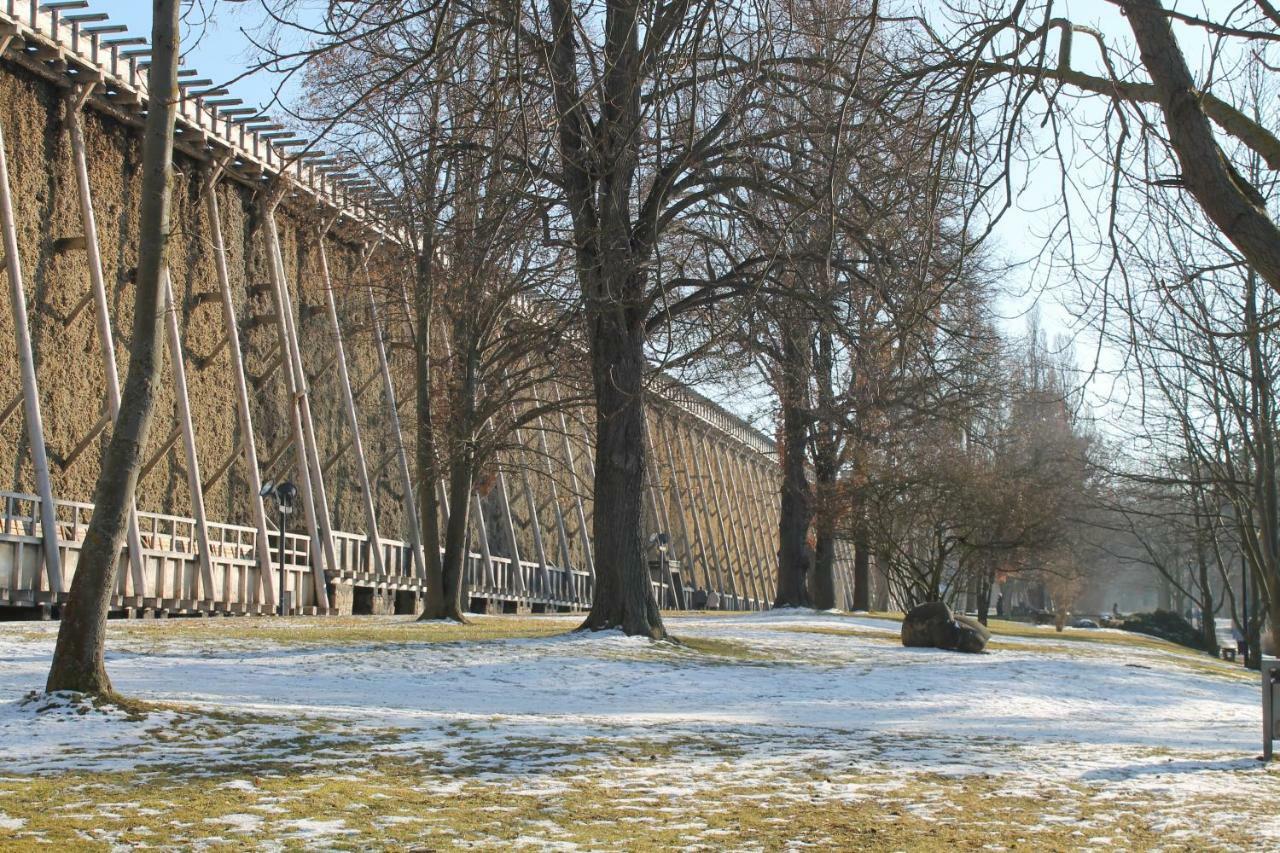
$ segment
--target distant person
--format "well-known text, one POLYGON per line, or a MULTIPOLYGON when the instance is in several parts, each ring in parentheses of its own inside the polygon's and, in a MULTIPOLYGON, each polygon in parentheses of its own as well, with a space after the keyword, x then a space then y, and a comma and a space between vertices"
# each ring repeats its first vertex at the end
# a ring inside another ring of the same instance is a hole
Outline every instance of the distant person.
POLYGON ((1232 630, 1232 638, 1235 643, 1237 651, 1241 658, 1247 660, 1247 641, 1239 626, 1233 625, 1232 630))
POLYGON ((1118 619, 1120 616, 1120 612, 1118 608, 1118 603, 1113 602, 1112 611, 1112 616, 1118 619))

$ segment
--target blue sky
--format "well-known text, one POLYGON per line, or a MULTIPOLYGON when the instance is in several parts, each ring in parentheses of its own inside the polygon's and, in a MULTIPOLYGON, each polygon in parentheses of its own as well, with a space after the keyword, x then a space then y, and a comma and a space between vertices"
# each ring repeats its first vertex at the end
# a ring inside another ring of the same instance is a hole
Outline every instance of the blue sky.
MULTIPOLYGON (((188 11, 183 33, 186 67, 198 69, 202 75, 220 84, 241 74, 256 61, 257 54, 246 33, 258 32, 263 19, 260 5, 256 2, 231 2, 227 0, 205 0, 205 5, 213 11, 207 20, 201 19, 198 11, 188 11)), ((122 23, 129 27, 129 35, 149 37, 151 25, 151 4, 142 0, 90 0, 90 11, 108 13, 112 23, 122 23)), ((270 103, 279 80, 266 72, 259 72, 234 84, 234 95, 243 99, 247 105, 260 106, 270 103)))

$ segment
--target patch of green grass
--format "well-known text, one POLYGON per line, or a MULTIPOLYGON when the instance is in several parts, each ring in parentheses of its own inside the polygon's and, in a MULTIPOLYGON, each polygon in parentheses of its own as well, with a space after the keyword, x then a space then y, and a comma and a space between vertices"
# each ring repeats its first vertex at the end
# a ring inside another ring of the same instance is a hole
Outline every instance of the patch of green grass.
MULTIPOLYGON (((196 776, 176 770, 65 774, 25 779, 0 778, 0 813, 22 825, 0 839, 0 850, 137 847, 240 849, 274 843, 291 850, 316 845, 338 849, 473 846, 488 850, 509 849, 518 838, 546 844, 560 842, 598 850, 667 849, 677 847, 782 849, 800 844, 832 849, 940 851, 977 848, 994 843, 1016 850, 1077 850, 1105 837, 1118 849, 1148 849, 1164 843, 1159 818, 1183 812, 1191 825, 1178 844, 1255 847, 1259 839, 1248 836, 1250 805, 1214 796, 1202 797, 1193 811, 1147 794, 1129 793, 1119 800, 1096 787, 1073 784, 1022 785, 1010 790, 1005 779, 987 776, 896 775, 818 769, 809 773, 790 771, 752 779, 728 773, 717 783, 718 764, 683 776, 670 748, 640 743, 612 760, 600 759, 590 743, 591 762, 496 779, 434 770, 430 763, 413 757, 361 756, 341 771, 242 773, 196 776), (1228 824, 1209 825, 1204 817, 1225 810, 1234 817, 1228 824), (328 830, 319 838, 305 834, 323 824, 328 830)), ((616 742, 597 745, 619 754, 616 742)))
POLYGON ((891 643, 895 644, 899 642, 898 638, 888 634, 882 634, 856 629, 850 629, 826 625, 815 625, 813 626, 785 626, 778 629, 789 633, 810 634, 849 637, 855 637, 874 642, 891 643))
POLYGON ((781 655, 743 643, 729 640, 698 637, 674 637, 678 649, 688 649, 702 656, 738 663, 775 663, 784 659, 781 655))
POLYGON ((178 641, 222 645, 238 643, 258 643, 291 646, 328 646, 458 642, 549 637, 570 632, 577 622, 555 617, 517 616, 478 619, 467 624, 438 621, 419 622, 413 617, 324 616, 320 617, 259 617, 117 621, 110 621, 108 639, 112 644, 146 649, 178 641))

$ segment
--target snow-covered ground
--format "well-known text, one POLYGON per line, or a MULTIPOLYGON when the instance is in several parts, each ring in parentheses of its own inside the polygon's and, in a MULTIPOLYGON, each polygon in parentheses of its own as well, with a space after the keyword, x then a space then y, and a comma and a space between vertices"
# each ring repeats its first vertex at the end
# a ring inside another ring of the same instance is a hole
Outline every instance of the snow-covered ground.
MULTIPOLYGON (((795 794, 816 808, 879 808, 892 826, 949 818, 944 805, 967 787, 1030 806, 1009 827, 990 822, 983 835, 996 845, 1019 838, 1054 842, 1046 846, 1280 845, 1280 777, 1259 764, 1259 687, 1224 664, 1097 634, 1089 642, 1020 636, 977 656, 900 647, 896 622, 840 614, 777 613, 670 619, 668 628, 686 645, 656 644, 619 635, 451 642, 296 642, 255 638, 247 620, 202 623, 200 637, 185 637, 182 623, 114 631, 107 664, 116 688, 126 696, 173 706, 141 713, 60 708, 23 698, 44 683, 56 625, 0 624, 0 848, 6 832, 33 840, 46 836, 16 815, 26 780, 98 773, 127 775, 171 765, 175 774, 203 773, 249 793, 282 762, 319 774, 360 773, 385 761, 409 762, 432 778, 427 793, 467 796, 473 784, 496 786, 513 796, 549 797, 589 780, 643 791, 646 801, 680 803, 646 816, 634 833, 679 830, 696 847, 752 847, 751 834, 722 836, 699 806, 779 796, 793 809, 795 794), (209 641, 210 626, 226 626, 226 641, 209 641)), ((228 836, 355 846, 351 820, 334 814, 273 819, 252 800, 246 810, 212 817, 228 836)), ((571 848, 582 840, 555 818, 522 822, 517 836, 485 835, 469 843, 571 848)), ((421 816, 412 810, 386 815, 380 831, 406 833, 421 816)), ((842 845, 849 839, 827 825, 791 840, 842 845)), ((374 624, 404 625, 404 618, 364 617, 374 624)))

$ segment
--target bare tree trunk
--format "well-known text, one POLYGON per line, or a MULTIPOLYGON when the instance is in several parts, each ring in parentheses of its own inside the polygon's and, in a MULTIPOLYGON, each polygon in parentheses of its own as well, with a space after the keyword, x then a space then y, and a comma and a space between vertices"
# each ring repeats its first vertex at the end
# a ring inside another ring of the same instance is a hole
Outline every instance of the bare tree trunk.
POLYGON ((439 618, 465 622, 463 602, 466 585, 465 570, 466 561, 469 555, 468 539, 474 466, 470 451, 465 449, 453 461, 450 471, 449 498, 452 510, 447 523, 443 557, 441 561, 443 594, 439 612, 429 615, 425 611, 422 618, 439 618))
POLYGON ((816 505, 815 524, 816 541, 810 591, 815 609, 828 610, 836 608, 836 598, 834 564, 835 554, 835 533, 834 526, 836 509, 833 505, 838 470, 836 425, 832 422, 836 412, 832 385, 834 378, 834 344, 830 330, 824 328, 819 331, 814 349, 814 371, 819 417, 814 425, 815 441, 814 465, 816 505))
POLYGON ((978 617, 981 624, 986 625, 990 616, 991 596, 993 591, 995 578, 995 568, 993 564, 989 564, 980 574, 977 605, 978 617))
POLYGON ((133 501, 142 456, 147 441, 161 365, 157 342, 164 316, 162 277, 170 227, 170 193, 179 55, 180 0, 153 0, 152 51, 148 79, 149 101, 144 131, 137 281, 128 373, 111 439, 94 491, 94 511, 81 549, 79 563, 65 604, 46 691, 68 690, 97 695, 110 695, 113 691, 103 662, 106 626, 128 513, 133 501))
POLYGON ((476 440, 479 354, 472 337, 465 331, 455 328, 453 337, 459 344, 453 355, 463 361, 457 380, 456 411, 450 414, 455 427, 451 431, 452 452, 450 456, 449 495, 451 510, 446 529, 442 566, 443 607, 434 617, 465 621, 463 604, 466 585, 465 568, 469 553, 468 536, 473 492, 477 470, 476 440))
POLYGON ((415 447, 419 518, 426 573, 426 585, 422 620, 448 618, 440 550, 439 505, 436 488, 439 476, 433 413, 432 354, 431 320, 433 303, 432 271, 434 244, 429 238, 416 262, 415 279, 415 309, 417 320, 415 332, 416 438, 415 447))
POLYGON ((597 438, 592 527, 595 547, 595 582, 592 607, 582 628, 596 630, 621 627, 626 634, 663 638, 666 634, 651 586, 641 533, 643 484, 646 461, 644 436, 643 379, 645 366, 642 331, 617 321, 625 312, 606 311, 593 321, 593 372, 597 411, 597 438))
POLYGON ((1198 566, 1199 580, 1201 591, 1201 609, 1202 633, 1206 650, 1214 657, 1218 657, 1219 647, 1215 619, 1215 600, 1210 584, 1210 580, 1207 561, 1201 553, 1198 566))
POLYGON ((778 583, 774 607, 807 607, 810 603, 806 580, 809 563, 807 537, 814 513, 812 489, 805 468, 809 416, 804 403, 807 399, 807 375, 785 365, 782 369, 784 389, 781 400, 783 426, 782 469, 779 524, 778 583))
POLYGON ((831 610, 836 608, 836 597, 834 567, 835 553, 835 537, 833 533, 820 527, 817 533, 814 554, 814 565, 811 583, 811 594, 814 610, 831 610))
POLYGON ((854 543, 853 590, 853 610, 858 611, 867 611, 871 609, 870 542, 865 530, 860 525, 856 530, 854 543))
POLYGON ((817 511, 814 516, 815 528, 815 543, 810 591, 813 607, 818 610, 828 610, 836 608, 835 567, 835 508, 830 505, 836 481, 835 447, 825 440, 820 442, 815 468, 815 488, 819 498, 817 511))

